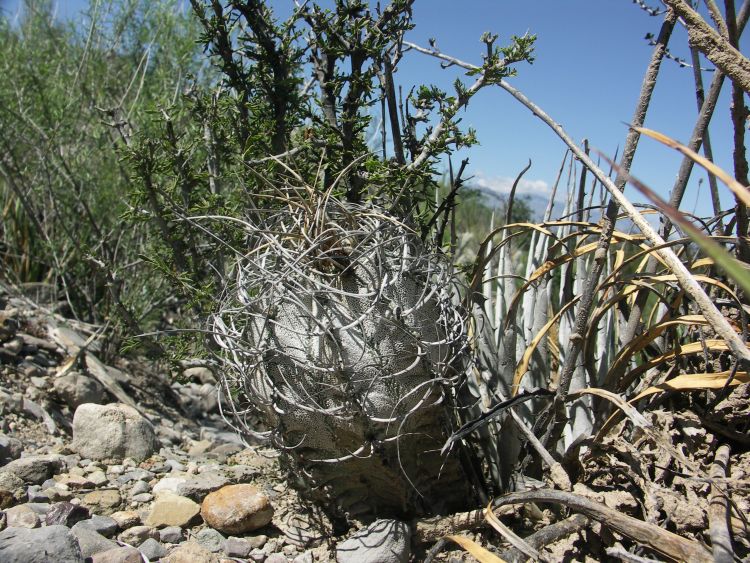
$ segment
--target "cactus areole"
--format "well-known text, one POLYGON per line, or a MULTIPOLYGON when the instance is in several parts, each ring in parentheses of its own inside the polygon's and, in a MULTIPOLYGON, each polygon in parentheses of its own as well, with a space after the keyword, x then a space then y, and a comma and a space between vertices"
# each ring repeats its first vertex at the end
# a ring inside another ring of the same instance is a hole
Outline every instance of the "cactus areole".
POLYGON ((283 458, 308 497, 339 517, 350 519, 447 513, 474 504, 472 488, 457 455, 441 456, 440 449, 455 425, 455 390, 460 381, 465 345, 462 311, 454 305, 451 270, 439 252, 430 252, 411 229, 373 207, 345 203, 331 198, 314 207, 270 215, 262 225, 248 226, 252 250, 237 262, 233 284, 226 287, 220 310, 214 315, 212 329, 225 365, 224 392, 235 423, 247 434, 268 439, 285 453, 283 458))

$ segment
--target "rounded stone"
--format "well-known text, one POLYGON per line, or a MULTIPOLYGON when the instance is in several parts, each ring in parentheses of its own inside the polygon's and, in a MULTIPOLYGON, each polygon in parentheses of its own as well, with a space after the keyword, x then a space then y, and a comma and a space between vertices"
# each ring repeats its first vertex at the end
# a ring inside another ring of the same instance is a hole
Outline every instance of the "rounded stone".
POLYGON ((158 449, 159 445, 152 425, 133 408, 123 404, 100 405, 87 403, 81 405, 76 409, 73 420, 73 441, 70 447, 84 457, 97 460, 121 460, 128 458, 141 461, 151 456, 158 449))
POLYGON ((14 460, 3 466, 1 472, 13 474, 27 484, 41 484, 54 475, 62 467, 61 456, 49 455, 33 455, 14 460))
POLYGON ((93 403, 100 404, 104 402, 107 396, 103 386, 95 379, 79 373, 72 373, 55 379, 53 385, 55 391, 72 410, 83 404, 88 403, 93 403))
POLYGON ((274 512, 269 500, 257 487, 247 484, 240 484, 226 486, 207 495, 201 506, 201 515, 206 523, 213 528, 223 533, 239 535, 258 529, 270 523, 274 512))

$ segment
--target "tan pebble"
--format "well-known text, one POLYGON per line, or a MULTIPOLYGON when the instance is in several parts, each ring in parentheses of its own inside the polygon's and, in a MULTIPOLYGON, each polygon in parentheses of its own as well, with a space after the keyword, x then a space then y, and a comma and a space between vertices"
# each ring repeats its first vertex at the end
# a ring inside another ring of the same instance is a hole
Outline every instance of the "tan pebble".
POLYGON ((162 493, 153 504, 145 523, 151 526, 157 527, 178 526, 183 528, 187 526, 197 518, 200 513, 200 505, 187 498, 169 493, 162 493))
POLYGON ((219 557, 209 551, 193 541, 189 541, 176 548, 160 561, 163 563, 220 563, 219 557))
POLYGON ((134 526, 122 532, 118 537, 119 540, 127 544, 138 546, 150 538, 157 540, 159 540, 159 534, 157 530, 149 526, 134 526))
POLYGON ((205 522, 210 526, 221 532, 232 534, 243 534, 265 526, 271 521, 274 511, 267 496, 256 487, 248 484, 240 484, 226 486, 208 495, 204 500, 201 507, 201 514, 205 522))
POLYGON ((91 559, 92 563, 141 563, 143 560, 140 553, 136 548, 125 546, 112 549, 94 554, 91 559))
POLYGON ((83 504, 91 508, 93 512, 103 515, 108 515, 115 511, 115 509, 119 507, 122 501, 119 491, 108 489, 103 490, 94 491, 85 495, 82 499, 83 504))
POLYGON ((111 514, 110 517, 115 520, 120 529, 124 530, 125 529, 141 524, 141 518, 137 512, 129 510, 122 511, 118 511, 111 514))

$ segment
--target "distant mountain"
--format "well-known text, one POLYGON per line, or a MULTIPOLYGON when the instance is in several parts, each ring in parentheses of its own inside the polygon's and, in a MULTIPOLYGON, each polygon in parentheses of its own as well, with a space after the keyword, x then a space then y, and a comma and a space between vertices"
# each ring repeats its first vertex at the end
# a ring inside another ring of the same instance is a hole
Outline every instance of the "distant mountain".
MULTIPOLYGON (((525 193, 527 194, 516 194, 516 201, 523 200, 530 209, 532 221, 539 222, 543 220, 549 201, 549 197, 525 193)), ((490 189, 478 187, 469 187, 474 191, 482 194, 482 202, 489 207, 494 209, 503 208, 507 202, 508 194, 500 194, 490 189)), ((557 198, 554 203, 551 216, 552 220, 559 219, 563 213, 566 203, 563 199, 557 198)), ((629 219, 619 219, 617 226, 618 230, 624 232, 633 232, 637 229, 629 219)), ((650 214, 645 217, 655 227, 659 227, 659 219, 657 215, 650 214)), ((593 222, 598 222, 601 216, 599 210, 592 210, 589 220, 593 222)), ((564 196, 568 194, 558 194, 564 196)))
MULTIPOLYGON (((532 214, 531 219, 534 221, 542 221, 549 202, 549 198, 534 194, 516 194, 516 201, 523 200, 529 208, 532 214)), ((487 188, 477 187, 472 186, 468 188, 483 195, 482 198, 484 204, 491 208, 503 208, 507 202, 508 198, 508 194, 499 194, 495 191, 487 188)), ((560 214, 564 208, 564 202, 556 200, 553 208, 552 217, 555 218, 560 214)))

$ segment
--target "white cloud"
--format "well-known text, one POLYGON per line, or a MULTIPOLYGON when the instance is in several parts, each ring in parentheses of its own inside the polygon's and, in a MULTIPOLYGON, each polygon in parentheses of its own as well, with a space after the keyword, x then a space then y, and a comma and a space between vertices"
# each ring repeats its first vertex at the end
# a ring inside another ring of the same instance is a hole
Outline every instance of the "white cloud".
MULTIPOLYGON (((488 176, 480 171, 475 174, 470 184, 487 191, 493 192, 498 195, 508 195, 516 178, 500 176, 488 176)), ((531 180, 522 178, 519 183, 516 192, 517 195, 529 194, 544 197, 549 197, 551 190, 550 186, 546 181, 537 179, 531 180)))

